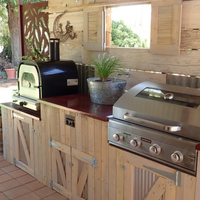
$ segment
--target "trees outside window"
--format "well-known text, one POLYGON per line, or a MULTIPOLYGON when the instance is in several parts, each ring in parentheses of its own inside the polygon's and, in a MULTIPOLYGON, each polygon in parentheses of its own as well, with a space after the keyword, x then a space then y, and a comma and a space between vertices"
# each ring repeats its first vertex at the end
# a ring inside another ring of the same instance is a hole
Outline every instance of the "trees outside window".
POLYGON ((123 20, 119 20, 121 21, 112 21, 112 27, 111 38, 112 36, 111 44, 112 46, 125 47, 134 47, 138 48, 139 47, 147 48, 147 40, 142 41, 140 37, 135 33, 133 33, 133 32, 129 27, 125 25, 123 20))

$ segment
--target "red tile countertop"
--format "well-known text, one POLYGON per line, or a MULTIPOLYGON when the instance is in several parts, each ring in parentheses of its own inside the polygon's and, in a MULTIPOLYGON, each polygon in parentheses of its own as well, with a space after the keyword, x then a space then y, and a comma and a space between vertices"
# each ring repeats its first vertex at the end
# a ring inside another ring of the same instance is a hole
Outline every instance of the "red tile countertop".
POLYGON ((77 94, 73 95, 69 95, 54 97, 45 98, 38 100, 38 102, 56 107, 61 109, 66 108, 70 109, 73 111, 86 115, 90 117, 104 121, 108 121, 108 116, 112 115, 112 106, 96 104, 91 102, 90 97, 88 94, 77 94))

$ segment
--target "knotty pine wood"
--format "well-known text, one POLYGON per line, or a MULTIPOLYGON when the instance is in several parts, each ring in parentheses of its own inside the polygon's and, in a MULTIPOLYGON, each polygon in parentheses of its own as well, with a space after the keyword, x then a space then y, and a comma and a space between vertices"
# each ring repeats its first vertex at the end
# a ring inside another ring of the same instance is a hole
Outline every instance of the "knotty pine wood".
POLYGON ((2 125, 3 136, 4 146, 3 144, 4 159, 13 164, 14 164, 14 145, 13 136, 14 122, 12 118, 11 111, 3 107, 1 107, 2 111, 2 121, 3 127, 2 125))
MULTIPOLYGON (((121 58, 122 63, 125 68, 142 70, 160 72, 167 73, 171 73, 191 75, 200 75, 199 60, 200 55, 200 51, 182 51, 180 52, 180 56, 160 55, 154 55, 149 53, 149 49, 137 49, 125 48, 122 52, 122 48, 107 48, 106 53, 117 56, 117 57, 121 58)), ((88 63, 91 61, 88 59, 92 56, 98 56, 98 54, 102 54, 100 52, 96 52, 86 51, 82 48, 82 53, 83 63, 88 63)), ((137 80, 137 73, 136 73, 128 79, 128 84, 135 81, 136 78, 137 80)), ((151 79, 151 76, 152 75, 148 74, 144 77, 151 79)), ((166 81, 164 77, 160 77, 160 78, 163 82, 166 81)), ((141 82, 146 80, 142 77, 139 81, 141 82)), ((119 77, 122 78, 126 78, 123 76, 119 77)))
POLYGON ((182 29, 195 29, 200 28, 200 17, 199 13, 200 7, 200 1, 198 0, 194 0, 192 1, 185 1, 183 2, 183 6, 182 10, 183 8, 182 23, 182 29))
POLYGON ((131 198, 133 200, 151 200, 149 199, 160 200, 162 196, 162 200, 182 200, 195 199, 196 178, 185 173, 181 173, 181 187, 177 186, 174 181, 160 174, 157 174, 144 167, 146 166, 150 167, 170 173, 176 175, 176 170, 154 162, 136 155, 116 148, 117 147, 109 146, 109 181, 110 185, 109 190, 109 200, 114 200, 118 199, 122 200, 126 200, 131 198))
MULTIPOLYGON (((61 4, 53 4, 51 3, 47 5, 50 5, 48 9, 43 10, 43 12, 56 13, 54 12, 60 13, 66 11, 66 10, 70 12, 70 11, 74 11, 81 10, 85 8, 90 8, 105 7, 121 5, 125 5, 140 4, 149 3, 153 1, 154 0, 124 0, 118 1, 114 0, 104 1, 94 1, 86 0, 84 3, 76 4, 77 3, 73 4, 70 3, 66 5, 65 3, 63 6, 57 6, 61 4)), ((63 0, 58 0, 62 2, 63 2, 63 0)), ((64 3, 60 3, 62 4, 64 3)))
MULTIPOLYGON (((195 200, 199 199, 199 169, 197 173, 197 178, 181 172, 181 187, 176 187, 174 181, 158 174, 152 176, 150 171, 143 167, 147 166, 163 170, 170 173, 175 174, 176 170, 133 154, 108 145, 107 138, 107 122, 99 120, 73 112, 77 123, 76 125, 77 129, 72 133, 75 135, 74 140, 77 141, 77 137, 81 137, 84 142, 72 142, 68 140, 67 145, 52 139, 51 136, 64 142, 64 136, 68 131, 64 128, 60 128, 60 132, 58 137, 53 133, 56 129, 51 129, 49 118, 53 111, 58 112, 51 121, 56 126, 56 122, 61 126, 67 127, 62 119, 66 114, 71 113, 67 109, 59 111, 51 106, 42 104, 41 107, 42 121, 35 120, 31 122, 35 130, 33 139, 35 148, 33 149, 34 153, 34 177, 49 186, 51 179, 58 180, 63 177, 55 176, 59 173, 54 169, 63 170, 64 165, 67 166, 66 176, 71 177, 71 169, 73 175, 71 180, 69 178, 66 184, 62 178, 63 185, 67 186, 67 191, 62 187, 62 194, 71 199, 82 199, 76 195, 80 195, 84 183, 86 183, 85 189, 83 193, 87 196, 96 200, 114 200, 118 199, 123 200, 127 200, 130 196, 135 200, 142 198, 140 188, 144 184, 148 183, 153 186, 154 181, 151 182, 148 177, 158 177, 165 182, 164 190, 165 192, 165 200, 171 199, 180 200, 195 200), (94 156, 97 160, 97 168, 93 168, 91 164, 83 159, 83 156, 92 159, 94 156), (88 177, 86 182, 86 177, 78 178, 81 173, 81 169, 87 171, 88 177), (59 147, 49 147, 49 141, 50 137, 59 147), (70 168, 68 163, 72 160, 74 166, 70 168), (59 155, 63 157, 61 162, 61 158, 55 162, 59 155), (66 157, 62 154, 66 151, 66 157), (50 150, 54 148, 57 151, 50 150), (71 185, 71 182, 76 183, 71 185)), ((5 140, 5 150, 4 155, 7 160, 12 163, 14 154, 14 143, 13 130, 14 128, 11 110, 2 107, 3 125, 3 133, 5 140)), ((147 199, 150 198, 156 185, 149 192, 147 199)), ((161 195, 164 192, 159 190, 161 195)))
MULTIPOLYGON (((72 193, 71 199, 75 194, 75 198, 80 198, 80 192, 82 189, 84 182, 75 184, 77 179, 75 178, 79 176, 77 170, 81 168, 77 166, 81 163, 85 163, 89 165, 87 167, 90 172, 88 176, 88 180, 85 188, 83 191, 84 195, 94 197, 95 200, 101 199, 108 200, 108 154, 107 131, 107 122, 96 119, 83 115, 78 112, 72 112, 66 108, 62 109, 47 105, 42 104, 41 107, 42 130, 44 134, 44 141, 46 141, 46 146, 43 142, 43 147, 46 155, 46 157, 43 157, 43 182, 47 184, 47 186, 50 181, 51 177, 50 173, 44 172, 44 168, 47 171, 52 171, 55 177, 56 172, 49 166, 49 162, 55 160, 55 155, 52 159, 53 154, 49 149, 47 142, 48 137, 52 139, 59 146, 66 145, 72 149, 72 161, 73 165, 72 170, 72 193), (65 125, 65 115, 71 115, 75 117, 75 128, 65 125), (97 158, 97 168, 93 168, 93 167, 90 162, 85 161, 82 157, 86 157, 90 159, 97 158)), ((63 187, 63 194, 68 194, 63 187)), ((65 152, 62 148, 59 150, 65 152)), ((55 167, 55 164, 51 165, 55 167)))
MULTIPOLYGON (((124 66, 131 69, 138 69, 150 71, 157 71, 167 73, 176 73, 194 75, 200 75, 199 61, 200 51, 181 51, 179 56, 157 55, 153 55, 149 53, 149 49, 110 48, 106 48, 106 53, 116 56, 120 57, 124 66)), ((66 23, 67 20, 74 21, 72 24, 74 27, 74 31, 78 30, 78 38, 74 40, 67 40, 66 43, 61 43, 60 48, 61 55, 61 59, 71 59, 76 62, 89 63, 90 56, 96 56, 101 52, 96 52, 86 51, 80 46, 83 45, 83 11, 73 13, 66 13, 65 17, 61 18, 61 21, 66 23)), ((182 28, 199 28, 200 16, 198 10, 200 2, 198 1, 183 1, 182 4, 183 11, 182 18, 182 28)), ((134 81, 137 77, 136 73, 128 79, 128 85, 133 86, 134 81)), ((194 41, 199 44, 199 39, 193 38, 188 40, 188 44, 194 44, 194 41)), ((54 20, 57 15, 50 15, 50 27, 52 27, 54 20)), ((59 5, 56 1, 50 0, 49 4, 59 5)), ((145 81, 145 80, 142 76, 140 82, 145 81)), ((160 79, 163 79, 163 83, 165 78, 161 75, 160 79)), ((180 40, 184 45, 184 38, 180 40)), ((147 74, 147 78, 149 75, 149 79, 151 79, 151 75, 147 74)), ((52 31, 52 28, 49 29, 52 31)))
POLYGON ((181 2, 182 4, 182 0, 171 0, 167 1, 153 1, 152 4, 151 28, 151 38, 150 51, 152 54, 173 55, 179 55, 180 53, 180 39, 181 25, 182 7, 181 2))
POLYGON ((182 30, 181 33, 181 39, 182 37, 181 45, 181 49, 187 49, 185 50, 192 49, 200 49, 200 30, 182 30))

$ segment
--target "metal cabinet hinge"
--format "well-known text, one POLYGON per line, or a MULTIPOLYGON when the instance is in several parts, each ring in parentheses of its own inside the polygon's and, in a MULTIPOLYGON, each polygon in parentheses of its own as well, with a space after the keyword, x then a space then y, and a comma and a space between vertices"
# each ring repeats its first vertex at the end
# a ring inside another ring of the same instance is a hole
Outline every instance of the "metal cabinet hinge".
POLYGON ((71 162, 68 164, 72 167, 73 167, 73 163, 71 162))
POLYGON ((51 179, 50 182, 50 188, 53 189, 54 188, 60 191, 62 191, 62 189, 55 185, 51 179))
POLYGON ((153 168, 146 166, 143 165, 143 167, 152 171, 163 176, 172 180, 177 184, 175 185, 181 187, 181 172, 177 171, 176 170, 176 174, 174 174, 161 170, 154 168, 153 168))
POLYGON ((62 147, 58 145, 51 141, 51 139, 49 139, 49 145, 50 147, 54 146, 58 148, 60 148, 62 147))
POLYGON ((95 169, 97 166, 97 162, 96 158, 90 159, 86 157, 80 157, 83 159, 92 164, 95 169))

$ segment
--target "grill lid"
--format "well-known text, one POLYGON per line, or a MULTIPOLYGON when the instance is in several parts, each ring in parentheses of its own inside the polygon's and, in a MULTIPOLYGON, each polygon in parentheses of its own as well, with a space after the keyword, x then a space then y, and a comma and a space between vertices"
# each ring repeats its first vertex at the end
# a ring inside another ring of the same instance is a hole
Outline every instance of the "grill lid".
POLYGON ((193 139, 200 140, 200 122, 199 124, 200 116, 200 91, 196 89, 183 87, 150 82, 144 82, 137 85, 132 88, 126 93, 114 104, 113 109, 113 117, 118 119, 145 126, 155 129, 179 135, 193 139))

